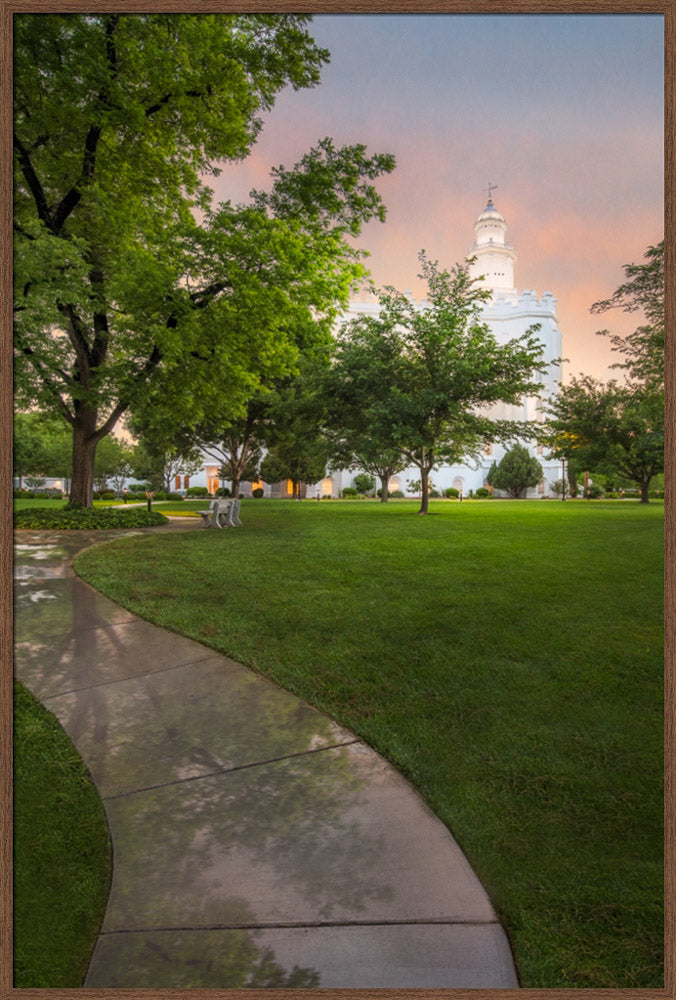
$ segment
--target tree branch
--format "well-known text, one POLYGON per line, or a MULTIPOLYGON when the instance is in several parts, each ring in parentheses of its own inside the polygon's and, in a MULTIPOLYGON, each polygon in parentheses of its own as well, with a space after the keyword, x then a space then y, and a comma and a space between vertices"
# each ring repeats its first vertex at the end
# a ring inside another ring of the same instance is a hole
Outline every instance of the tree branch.
POLYGON ((53 219, 41 184, 32 163, 29 153, 15 132, 13 141, 21 170, 33 197, 39 217, 44 224, 53 232, 53 219))

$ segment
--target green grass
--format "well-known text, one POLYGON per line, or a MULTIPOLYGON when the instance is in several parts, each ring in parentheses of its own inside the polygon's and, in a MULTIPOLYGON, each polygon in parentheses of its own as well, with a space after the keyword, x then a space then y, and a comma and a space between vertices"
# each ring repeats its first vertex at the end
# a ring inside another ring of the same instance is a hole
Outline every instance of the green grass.
POLYGON ((105 910, 110 880, 110 844, 103 806, 83 763, 58 721, 20 684, 15 681, 14 782, 14 984, 17 988, 42 987, 81 987, 105 910))
POLYGON ((417 504, 260 502, 242 504, 243 529, 129 538, 86 551, 75 561, 78 572, 112 598, 146 618, 208 644, 265 673, 346 725, 398 765, 452 831, 490 894, 511 938, 523 987, 659 987, 662 983, 663 504, 518 502, 432 503, 429 517, 416 517, 417 504))

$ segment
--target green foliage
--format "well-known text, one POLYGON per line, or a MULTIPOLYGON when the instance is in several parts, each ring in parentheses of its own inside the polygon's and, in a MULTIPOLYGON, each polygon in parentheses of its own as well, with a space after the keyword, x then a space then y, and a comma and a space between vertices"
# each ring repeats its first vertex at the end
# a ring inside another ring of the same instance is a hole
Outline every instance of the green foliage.
POLYGON ((487 483, 496 489, 506 492, 513 498, 521 497, 528 488, 536 486, 542 477, 542 466, 535 458, 530 455, 526 447, 517 444, 508 450, 498 464, 494 462, 487 476, 487 483))
POLYGON ((599 499, 604 496, 604 489, 599 485, 591 482, 583 491, 584 498, 588 500, 599 499))
POLYGON ((572 378, 549 403, 546 441, 555 457, 573 457, 578 465, 609 474, 620 474, 640 486, 643 502, 647 502, 650 480, 664 469, 664 400, 662 392, 620 385, 613 381, 605 383, 587 376, 572 378))
POLYGON ((428 308, 420 310, 404 295, 389 287, 381 295, 379 316, 359 316, 345 326, 337 347, 337 370, 352 380, 355 414, 368 413, 366 427, 382 428, 383 442, 420 470, 421 513, 427 513, 430 471, 441 462, 453 464, 478 453, 484 442, 524 436, 531 428, 520 422, 492 420, 482 413, 487 404, 498 402, 517 403, 523 395, 537 392, 536 374, 545 370, 542 360, 543 349, 532 328, 522 337, 501 346, 480 318, 481 308, 489 293, 479 288, 464 264, 447 271, 441 269, 421 252, 421 278, 428 283, 428 308), (359 363, 352 363, 352 355, 361 359, 362 377, 359 363))
POLYGON ((363 494, 372 492, 375 488, 375 478, 371 475, 367 473, 362 473, 355 476, 353 480, 353 484, 358 493, 363 494))
POLYGON ((15 988, 81 988, 106 906, 110 880, 110 845, 104 809, 85 766, 59 722, 21 684, 14 682, 14 982, 15 988))
POLYGON ((580 376, 562 388, 549 410, 547 443, 555 456, 567 456, 583 467, 614 477, 620 476, 640 487, 642 503, 648 503, 650 480, 664 469, 664 241, 646 250, 645 263, 624 265, 626 280, 609 299, 596 302, 591 311, 599 314, 615 307, 627 312, 642 312, 647 321, 627 337, 611 336, 612 348, 623 357, 615 367, 626 372, 627 383, 607 382, 580 376))
POLYGON ((599 331, 600 335, 610 336, 613 350, 622 355, 623 360, 613 367, 625 370, 631 383, 659 393, 664 390, 664 307, 665 275, 664 240, 653 246, 649 246, 644 255, 645 263, 624 265, 626 280, 609 299, 596 302, 591 307, 592 313, 600 314, 617 307, 626 312, 642 312, 647 321, 627 337, 611 336, 609 330, 599 331))
POLYGON ((480 487, 474 491, 473 496, 478 499, 485 499, 492 498, 492 494, 490 490, 484 487, 480 487))
POLYGON ((227 498, 231 497, 231 490, 225 487, 221 487, 216 490, 216 496, 222 498, 227 498))
POLYGON ((17 412, 14 417, 14 433, 13 464, 14 474, 20 478, 27 475, 36 475, 70 479, 72 464, 72 437, 64 421, 49 413, 33 411, 31 412, 17 412))
POLYGON ((266 437, 269 449, 260 466, 260 476, 267 484, 290 478, 294 485, 294 496, 299 497, 300 482, 315 483, 325 475, 329 449, 322 425, 325 409, 317 373, 323 363, 323 354, 303 356, 298 374, 292 379, 288 380, 269 396, 266 437))
POLYGON ((359 496, 357 489, 353 487, 345 487, 342 491, 342 497, 345 499, 355 498, 359 496))
POLYGON ((205 497, 209 496, 209 492, 207 487, 201 486, 195 486, 189 487, 186 491, 186 497, 205 497))
POLYGON ((445 489, 443 493, 444 497, 449 498, 457 498, 459 495, 459 490, 453 487, 448 487, 450 488, 445 489))
POLYGON ((368 157, 360 144, 339 151, 326 139, 293 170, 276 169, 271 193, 257 193, 251 205, 213 204, 206 178, 220 171, 216 164, 246 156, 281 89, 313 87, 328 56, 308 35, 303 14, 18 14, 15 23, 15 376, 20 401, 54 411, 69 424, 73 437, 72 502, 90 506, 95 449, 129 409, 151 426, 176 430, 199 421, 226 397, 229 411, 236 416, 258 385, 292 372, 301 342, 327 338, 336 310, 346 302, 351 284, 364 274, 362 255, 346 238, 359 234, 362 223, 385 212, 369 181, 394 166, 391 156, 368 157))
POLYGON ((159 512, 152 512, 139 508, 108 508, 104 509, 67 507, 62 509, 44 508, 33 508, 14 512, 14 529, 37 530, 49 529, 66 530, 99 530, 156 526, 167 523, 167 518, 159 512))
POLYGON ((252 490, 252 497, 256 498, 260 498, 264 496, 264 490, 262 487, 258 487, 252 490))

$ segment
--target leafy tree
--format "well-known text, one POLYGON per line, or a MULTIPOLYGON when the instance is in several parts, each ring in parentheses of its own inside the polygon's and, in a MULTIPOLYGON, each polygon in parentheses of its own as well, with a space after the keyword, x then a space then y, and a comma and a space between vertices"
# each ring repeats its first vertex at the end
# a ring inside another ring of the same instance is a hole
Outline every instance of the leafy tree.
POLYGON ((612 334, 607 330, 599 331, 600 335, 610 336, 613 350, 621 354, 624 358, 614 366, 627 372, 629 380, 646 388, 659 391, 664 387, 664 295, 665 283, 664 270, 664 240, 653 246, 649 246, 644 255, 645 263, 624 265, 626 280, 609 299, 598 301, 591 306, 591 313, 602 314, 613 308, 618 308, 626 312, 643 312, 646 322, 625 338, 612 334))
POLYGON ((608 474, 619 473, 638 485, 641 491, 641 503, 648 503, 650 479, 664 470, 664 431, 663 398, 660 392, 646 392, 612 381, 605 383, 588 376, 579 376, 561 388, 557 397, 549 403, 548 436, 544 439, 555 457, 571 457, 584 467, 608 474))
POLYGON ((109 479, 122 480, 131 474, 131 467, 132 449, 110 434, 99 443, 96 453, 94 469, 95 481, 99 489, 106 489, 109 479))
POLYGON ((327 441, 322 429, 325 415, 324 403, 319 391, 316 370, 318 359, 309 357, 305 359, 299 375, 270 396, 268 414, 269 422, 266 432, 266 441, 269 449, 260 466, 260 474, 265 482, 272 483, 287 479, 293 480, 293 497, 300 498, 301 484, 317 482, 325 475, 329 451, 327 441))
MULTIPOLYGON (((421 472, 421 515, 428 512, 430 470, 443 461, 452 464, 468 456, 476 455, 486 441, 514 439, 531 431, 528 425, 515 421, 493 419, 486 408, 499 401, 514 403, 541 387, 533 381, 534 373, 544 371, 541 346, 533 330, 501 347, 486 324, 479 320, 481 305, 488 296, 469 275, 467 265, 459 265, 447 272, 428 260, 424 252, 420 254, 421 276, 428 284, 428 307, 420 311, 408 298, 389 287, 380 297, 380 315, 358 317, 347 327, 344 336, 373 344, 386 341, 373 349, 390 359, 389 367, 381 367, 383 383, 376 401, 383 423, 389 423, 398 451, 421 472)), ((360 409, 370 405, 365 393, 360 409)))
POLYGON ((499 463, 493 463, 487 477, 488 484, 501 491, 507 492, 510 496, 516 498, 521 497, 528 488, 536 486, 542 477, 542 466, 535 458, 530 455, 526 447, 517 443, 507 451, 499 463))
POLYGON ((321 392, 327 408, 326 427, 331 463, 337 467, 351 469, 362 469, 379 477, 382 485, 380 496, 381 502, 387 502, 389 478, 406 468, 406 464, 389 411, 390 373, 398 358, 399 344, 381 336, 378 329, 357 320, 345 325, 335 342, 332 363, 323 375, 321 392))
POLYGON ((222 410, 212 411, 204 420, 187 434, 196 447, 221 463, 219 477, 230 481, 232 495, 238 498, 241 481, 258 477, 264 439, 264 426, 267 414, 270 394, 260 389, 248 401, 243 415, 234 419, 222 410))
POLYGON ((360 473, 354 477, 353 484, 359 494, 366 494, 372 492, 375 488, 375 480, 373 476, 367 473, 360 473))
POLYGON ((176 424, 200 418, 224 394, 239 408, 261 381, 290 371, 298 351, 294 330, 314 316, 317 332, 327 331, 352 282, 363 273, 360 255, 345 239, 370 218, 383 216, 381 201, 366 181, 394 165, 391 156, 366 157, 362 145, 336 152, 328 140, 290 172, 279 167, 271 194, 258 194, 251 206, 211 205, 211 192, 203 178, 218 172, 217 162, 245 157, 280 89, 313 86, 328 55, 306 33, 307 17, 294 15, 195 15, 102 13, 83 15, 19 14, 15 20, 15 366, 18 397, 51 409, 69 425, 73 438, 73 504, 91 505, 95 449, 128 409, 142 410, 152 390, 158 388, 176 424))
POLYGON ((35 411, 27 413, 16 413, 14 419, 14 473, 19 479, 19 487, 25 474, 32 474, 69 479, 71 474, 71 446, 69 434, 61 422, 51 414, 35 411))
POLYGON ((550 445, 555 456, 568 458, 578 468, 595 469, 608 475, 621 475, 640 487, 642 503, 648 503, 650 479, 664 470, 664 241, 645 252, 646 263, 625 265, 626 280, 609 299, 594 303, 592 312, 601 313, 615 307, 629 312, 642 311, 647 321, 627 337, 611 336, 613 347, 624 359, 613 367, 626 372, 626 382, 621 384, 613 380, 605 382, 581 375, 562 388, 557 398, 551 401, 544 442, 550 445))
MULTIPOLYGON (((202 460, 198 451, 188 443, 176 446, 167 437, 160 434, 155 430, 151 433, 143 433, 142 438, 134 447, 131 457, 131 472, 133 476, 150 484, 153 489, 164 489, 169 493, 172 489, 172 485, 175 475, 189 475, 198 471, 202 466, 202 460)), ((140 428, 138 421, 132 421, 130 425, 135 432, 139 432, 140 428)))

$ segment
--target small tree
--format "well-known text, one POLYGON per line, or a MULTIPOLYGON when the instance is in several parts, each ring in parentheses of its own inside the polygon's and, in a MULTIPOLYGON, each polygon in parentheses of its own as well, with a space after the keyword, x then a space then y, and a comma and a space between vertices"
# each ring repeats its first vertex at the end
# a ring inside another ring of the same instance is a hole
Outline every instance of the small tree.
POLYGON ((359 494, 364 495, 372 492, 375 488, 375 478, 371 475, 367 473, 362 473, 354 476, 353 484, 359 494))
POLYGON ((517 498, 522 497, 527 489, 536 486, 542 477, 542 466, 535 458, 530 455, 526 447, 518 444, 509 449, 498 464, 493 463, 486 480, 490 486, 501 491, 506 492, 512 497, 517 498))
MULTIPOLYGON (((543 348, 532 330, 505 345, 500 345, 486 324, 480 321, 481 304, 490 296, 470 277, 467 265, 458 265, 447 272, 428 260, 424 252, 420 254, 421 276, 428 284, 428 307, 420 309, 406 296, 389 287, 380 297, 380 315, 359 317, 350 324, 344 334, 345 338, 358 338, 371 345, 379 357, 388 357, 390 365, 380 367, 382 385, 375 399, 380 421, 390 427, 399 452, 420 471, 421 493, 420 515, 428 512, 430 472, 442 462, 451 464, 479 453, 484 442, 512 439, 532 434, 532 428, 523 422, 493 419, 490 415, 490 405, 500 402, 519 403, 525 395, 534 395, 542 386, 534 381, 534 373, 544 371, 543 348)), ((364 394, 362 407, 369 407, 369 396, 364 394)))

